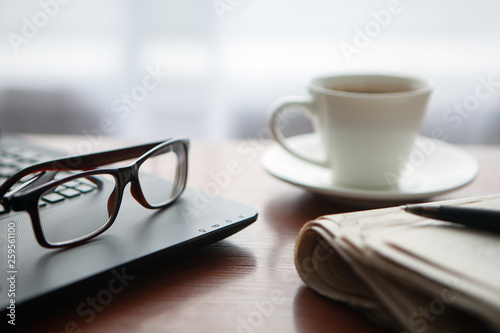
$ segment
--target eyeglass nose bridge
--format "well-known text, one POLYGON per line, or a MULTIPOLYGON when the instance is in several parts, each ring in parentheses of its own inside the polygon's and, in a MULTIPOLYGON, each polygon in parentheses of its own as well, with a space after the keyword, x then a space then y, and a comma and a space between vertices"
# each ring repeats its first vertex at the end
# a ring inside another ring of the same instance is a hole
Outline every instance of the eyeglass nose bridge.
POLYGON ((134 184, 133 180, 134 176, 134 165, 125 167, 119 168, 114 172, 116 181, 115 188, 111 193, 108 199, 107 203, 108 215, 111 216, 115 214, 112 212, 117 212, 122 199, 125 186, 130 182, 132 183, 131 185, 134 189, 134 184))
MULTIPOLYGON (((145 208, 150 208, 150 206, 143 195, 142 191, 138 177, 139 173, 139 163, 134 163, 134 164, 124 167, 118 169, 118 181, 120 182, 119 186, 121 187, 122 191, 121 195, 123 195, 123 191, 128 183, 130 182, 131 186, 130 189, 132 197, 145 208)), ((112 198, 109 199, 112 200, 112 198)))

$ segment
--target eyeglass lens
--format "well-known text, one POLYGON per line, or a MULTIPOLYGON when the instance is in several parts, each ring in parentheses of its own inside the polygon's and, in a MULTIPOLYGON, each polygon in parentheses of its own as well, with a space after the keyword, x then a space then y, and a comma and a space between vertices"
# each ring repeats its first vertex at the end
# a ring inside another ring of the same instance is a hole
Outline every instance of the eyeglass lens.
POLYGON ((47 242, 53 245, 57 245, 76 240, 83 237, 88 237, 99 231, 108 221, 114 210, 113 206, 108 207, 108 200, 113 198, 112 194, 115 188, 116 179, 111 175, 107 174, 102 174, 95 176, 103 182, 102 186, 98 186, 87 178, 79 178, 71 180, 48 190, 39 198, 39 215, 42 231, 47 242))
POLYGON ((183 181, 180 177, 181 169, 185 160, 185 152, 182 145, 178 143, 166 147, 160 150, 146 160, 139 168, 139 180, 143 194, 147 202, 152 206, 160 206, 170 201, 179 195, 182 190, 183 181))

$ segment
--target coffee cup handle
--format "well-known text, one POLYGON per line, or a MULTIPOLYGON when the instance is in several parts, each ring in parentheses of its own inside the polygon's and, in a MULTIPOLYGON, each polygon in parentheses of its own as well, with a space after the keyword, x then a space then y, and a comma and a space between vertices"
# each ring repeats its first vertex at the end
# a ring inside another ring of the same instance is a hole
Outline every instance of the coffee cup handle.
POLYGON ((279 126, 279 121, 282 114, 288 107, 295 107, 306 115, 307 117, 312 118, 314 115, 314 109, 312 106, 312 102, 311 98, 303 96, 286 96, 277 100, 270 108, 269 120, 268 122, 270 131, 275 141, 280 145, 288 152, 294 156, 304 161, 324 167, 329 167, 328 160, 322 161, 315 160, 303 155, 294 149, 290 147, 279 126))

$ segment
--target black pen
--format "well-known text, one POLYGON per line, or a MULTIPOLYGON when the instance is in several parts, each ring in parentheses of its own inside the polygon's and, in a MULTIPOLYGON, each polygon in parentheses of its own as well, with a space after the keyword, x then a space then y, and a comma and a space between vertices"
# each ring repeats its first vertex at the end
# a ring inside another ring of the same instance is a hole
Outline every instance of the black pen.
POLYGON ((500 210, 496 210, 466 207, 460 206, 453 206, 430 204, 415 204, 401 207, 407 212, 424 217, 460 224, 472 228, 485 231, 500 233, 500 210))

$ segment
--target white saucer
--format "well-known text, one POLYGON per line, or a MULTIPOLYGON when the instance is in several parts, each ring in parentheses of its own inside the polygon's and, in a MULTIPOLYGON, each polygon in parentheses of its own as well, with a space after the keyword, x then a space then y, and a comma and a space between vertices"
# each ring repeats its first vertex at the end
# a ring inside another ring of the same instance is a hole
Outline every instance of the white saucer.
MULTIPOLYGON (((421 200, 455 190, 468 184, 477 176, 479 169, 478 163, 470 154, 455 146, 438 140, 420 137, 419 139, 431 140, 435 144, 432 153, 428 153, 424 161, 409 174, 398 188, 375 190, 354 188, 333 184, 332 179, 332 171, 301 160, 291 155, 275 142, 267 148, 262 155, 261 162, 265 170, 275 177, 289 183, 313 192, 328 196, 336 201, 351 205, 364 206, 383 206, 421 200)), ((319 138, 314 134, 306 134, 286 139, 292 147, 320 161, 322 153, 319 149, 319 138)))

